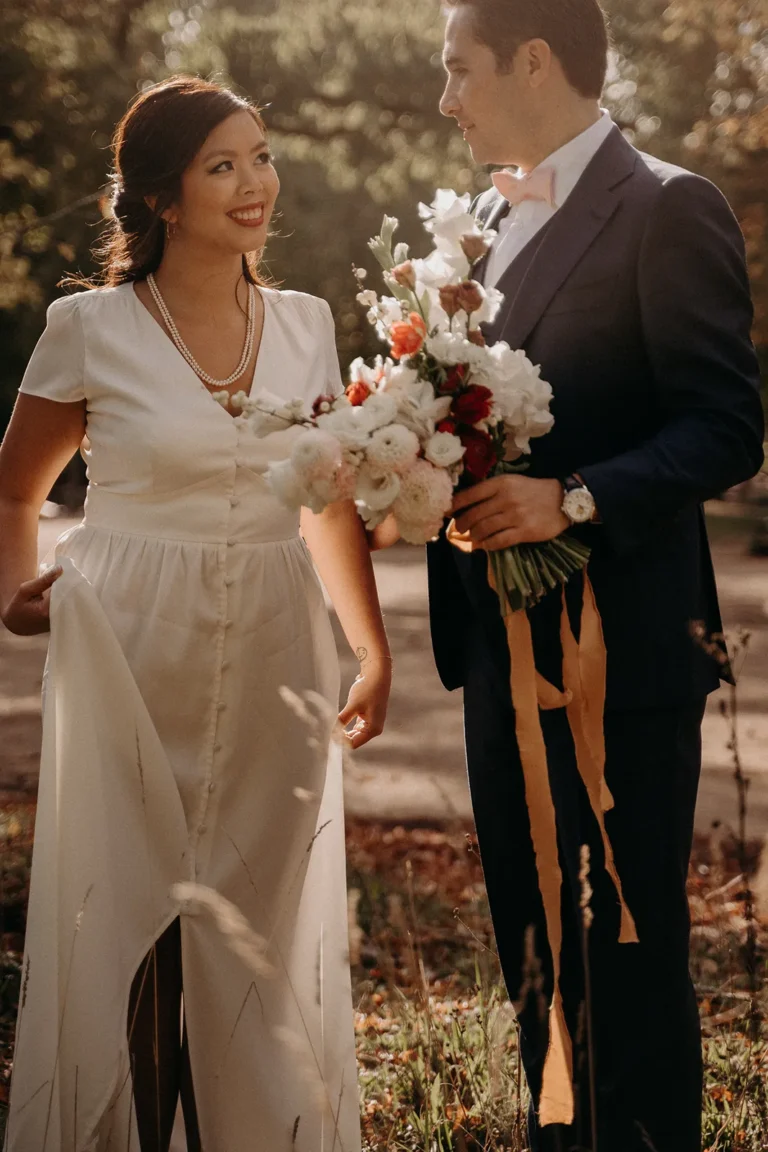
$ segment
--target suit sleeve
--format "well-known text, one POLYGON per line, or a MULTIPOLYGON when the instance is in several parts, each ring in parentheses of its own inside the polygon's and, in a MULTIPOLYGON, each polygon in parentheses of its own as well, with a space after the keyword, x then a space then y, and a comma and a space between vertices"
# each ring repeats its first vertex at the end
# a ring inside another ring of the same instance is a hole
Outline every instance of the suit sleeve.
POLYGON ((686 173, 674 177, 663 186, 647 225, 640 252, 638 286, 641 320, 660 418, 659 431, 642 445, 608 461, 578 469, 594 496, 604 528, 617 552, 626 552, 652 541, 654 533, 683 508, 703 501, 753 476, 762 467, 764 422, 759 392, 759 367, 751 338, 752 308, 743 239, 737 222, 722 194, 706 180, 686 173))

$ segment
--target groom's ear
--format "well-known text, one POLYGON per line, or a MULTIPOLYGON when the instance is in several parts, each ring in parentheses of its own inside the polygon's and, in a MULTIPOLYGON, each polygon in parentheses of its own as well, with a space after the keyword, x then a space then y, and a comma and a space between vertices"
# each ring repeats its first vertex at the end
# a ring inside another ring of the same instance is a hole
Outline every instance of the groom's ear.
POLYGON ((518 50, 515 61, 515 71, 519 70, 519 76, 527 82, 531 88, 539 88, 549 79, 552 70, 553 56, 552 51, 547 41, 540 39, 533 39, 522 44, 518 50))

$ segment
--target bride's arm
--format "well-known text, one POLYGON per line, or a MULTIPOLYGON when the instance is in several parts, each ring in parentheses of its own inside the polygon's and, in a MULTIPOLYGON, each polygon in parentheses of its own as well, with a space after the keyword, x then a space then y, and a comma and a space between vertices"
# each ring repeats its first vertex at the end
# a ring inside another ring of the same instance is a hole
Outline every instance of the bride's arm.
POLYGON ((0 619, 10 631, 23 635, 49 631, 48 590, 61 570, 53 569, 41 578, 37 576, 37 536, 40 509, 52 485, 64 466, 78 449, 85 431, 85 403, 68 403, 22 394, 18 398, 9 426, 0 449, 0 619))
POLYGON ((316 515, 303 508, 301 519, 302 533, 330 597, 349 644, 360 663, 360 673, 352 687, 346 707, 339 715, 343 726, 357 719, 349 735, 352 747, 358 748, 383 731, 391 683, 392 665, 390 650, 382 617, 368 544, 362 523, 351 500, 330 505, 322 514, 316 515))
POLYGON ((401 537, 394 515, 390 514, 381 524, 374 529, 366 531, 367 542, 371 552, 386 549, 397 543, 401 537))

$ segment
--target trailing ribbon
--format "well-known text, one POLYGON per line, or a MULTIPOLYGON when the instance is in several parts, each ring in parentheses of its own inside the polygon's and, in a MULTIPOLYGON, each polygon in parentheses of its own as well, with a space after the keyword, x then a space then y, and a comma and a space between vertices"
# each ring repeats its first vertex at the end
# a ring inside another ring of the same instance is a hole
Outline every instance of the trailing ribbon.
MULTIPOLYGON (((620 943, 638 942, 634 921, 625 902, 603 816, 614 804, 605 781, 605 743, 603 723, 606 686, 606 652, 600 617, 589 578, 585 572, 580 639, 577 644, 571 628, 563 590, 561 621, 564 689, 562 693, 536 671, 530 622, 525 611, 512 612, 502 591, 497 588, 489 558, 489 584, 498 594, 510 653, 510 687, 532 839, 553 967, 554 990, 549 1016, 549 1044, 544 1066, 539 1109, 540 1125, 573 1123, 574 1113, 572 1044, 565 1019, 560 983, 562 934, 561 907, 562 875, 558 851, 556 817, 549 779, 546 748, 539 715, 540 710, 566 709, 579 771, 602 836, 606 869, 616 888, 621 908, 620 943)), ((472 551, 472 544, 450 525, 447 539, 462 551, 472 551)))

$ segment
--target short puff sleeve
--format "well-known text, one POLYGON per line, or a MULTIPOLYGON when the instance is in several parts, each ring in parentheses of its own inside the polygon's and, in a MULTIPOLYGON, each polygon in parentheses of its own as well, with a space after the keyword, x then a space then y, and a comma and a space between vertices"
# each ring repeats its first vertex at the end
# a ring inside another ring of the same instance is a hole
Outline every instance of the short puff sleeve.
POLYGON ((31 356, 20 387, 20 392, 59 402, 77 402, 85 399, 84 376, 84 338, 78 296, 57 298, 48 308, 46 326, 31 356))

